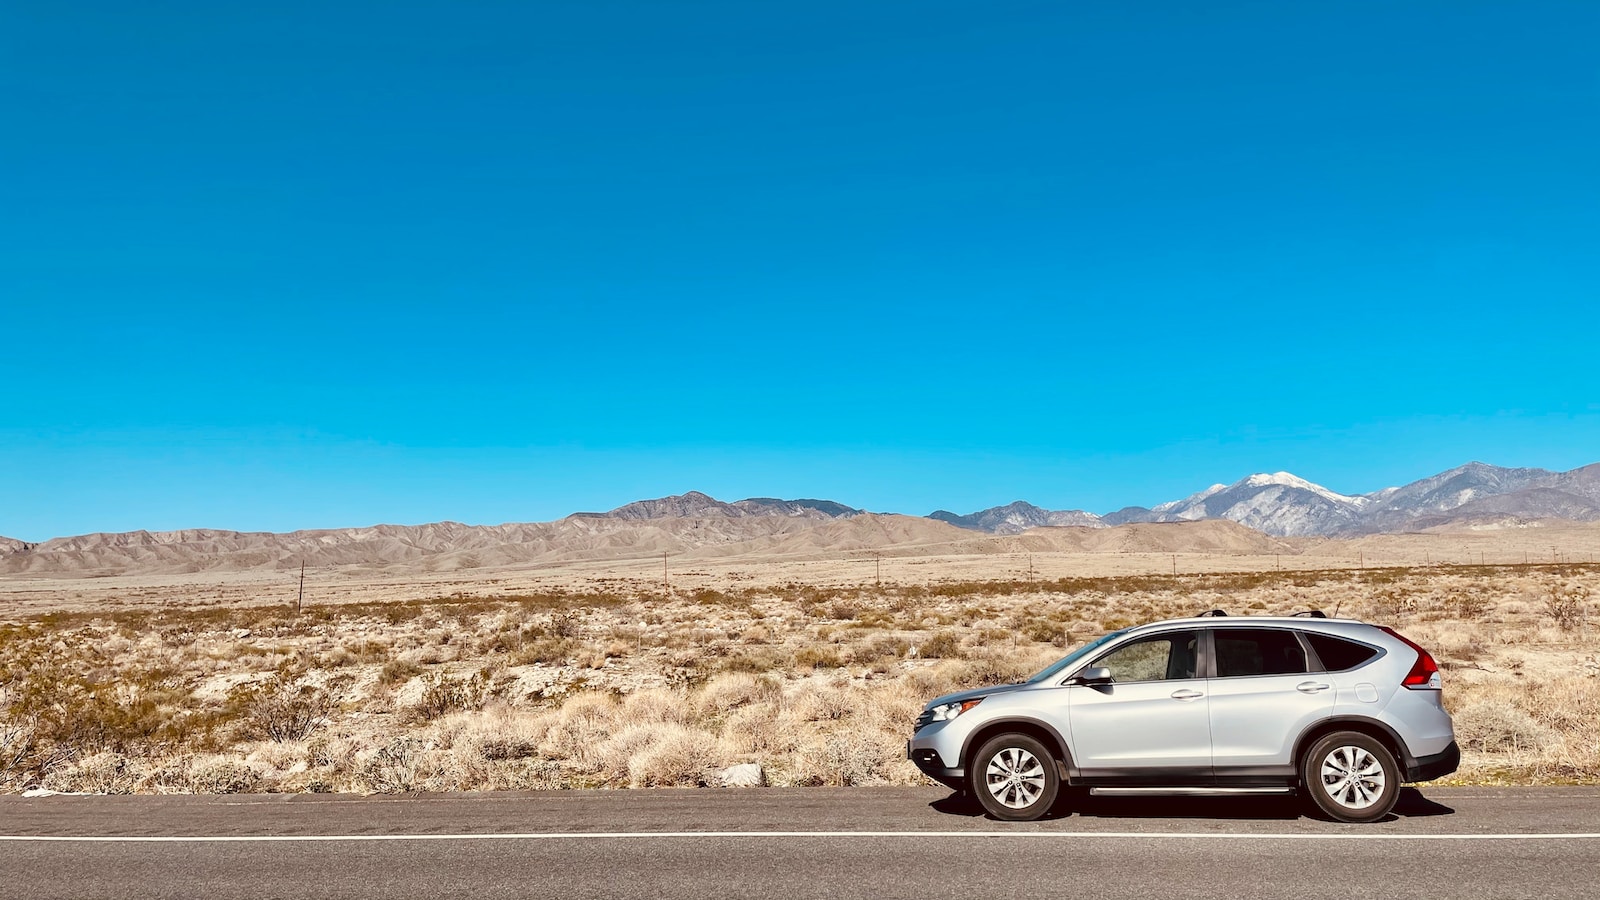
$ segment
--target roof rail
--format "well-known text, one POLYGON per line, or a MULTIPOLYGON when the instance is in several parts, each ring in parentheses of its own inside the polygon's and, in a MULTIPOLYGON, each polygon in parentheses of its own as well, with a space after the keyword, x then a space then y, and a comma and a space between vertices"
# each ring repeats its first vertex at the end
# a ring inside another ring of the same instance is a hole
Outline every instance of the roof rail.
POLYGON ((1219 609, 1213 609, 1205 612, 1200 613, 1195 617, 1225 617, 1229 615, 1225 610, 1219 609))
POLYGON ((1302 617, 1323 619, 1328 618, 1327 614, 1323 611, 1319 609, 1314 609, 1310 610, 1306 610, 1293 613, 1291 617, 1302 617))

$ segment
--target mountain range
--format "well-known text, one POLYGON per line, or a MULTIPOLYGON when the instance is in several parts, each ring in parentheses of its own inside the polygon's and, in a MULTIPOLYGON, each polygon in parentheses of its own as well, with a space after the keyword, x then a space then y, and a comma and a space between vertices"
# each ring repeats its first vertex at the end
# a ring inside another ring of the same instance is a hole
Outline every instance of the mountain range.
POLYGON ((1132 541, 1140 546, 1199 544, 1268 553, 1271 538, 1338 537, 1456 527, 1504 526, 1546 519, 1600 522, 1600 463, 1562 472, 1530 468, 1505 468, 1474 462, 1408 484, 1357 495, 1341 494, 1286 472, 1252 475, 1230 484, 1217 484, 1179 500, 1098 515, 1081 510, 1049 510, 1021 501, 961 515, 941 510, 924 517, 872 513, 829 500, 753 498, 728 503, 697 492, 634 502, 603 513, 578 513, 553 522, 475 526, 452 522, 274 533, 194 529, 165 532, 142 531, 57 538, 37 544, 0 537, 0 573, 194 572, 209 569, 283 568, 311 558, 314 565, 399 566, 439 570, 566 560, 639 558, 668 552, 720 557, 749 553, 795 556, 846 551, 937 547, 948 553, 1000 552, 992 539, 1029 533, 1030 549, 1101 549, 1132 541), (1162 523, 1212 524, 1215 528, 1166 533, 1137 530, 1162 523), (1113 529, 1103 540, 1092 536, 1100 529, 1113 529))
POLYGON ((1106 524, 1182 521, 1217 518, 1228 519, 1274 536, 1342 536, 1424 530, 1443 526, 1508 524, 1543 519, 1600 521, 1600 463, 1562 472, 1531 468, 1506 468, 1472 462, 1408 484, 1358 495, 1340 494, 1286 472, 1252 475, 1229 485, 1217 484, 1183 499, 1148 508, 1128 507, 1100 518, 1106 524))
MULTIPOLYGON (((1043 527, 1106 527, 1137 523, 1156 523, 1224 519, 1279 537, 1325 537, 1413 531, 1452 525, 1487 525, 1545 519, 1600 522, 1600 463, 1563 472, 1532 468, 1502 468, 1477 461, 1408 484, 1357 495, 1341 494, 1287 472, 1252 474, 1231 484, 1215 484, 1187 497, 1149 507, 1130 506, 1100 516, 1080 509, 1049 510, 1021 500, 964 515, 938 509, 926 517, 972 531, 1008 535, 1043 527)), ((772 516, 818 519, 848 518, 864 511, 832 501, 755 498, 727 504, 695 491, 682 495, 632 503, 607 513, 580 514, 603 518, 646 519, 711 516, 725 517, 772 516)))

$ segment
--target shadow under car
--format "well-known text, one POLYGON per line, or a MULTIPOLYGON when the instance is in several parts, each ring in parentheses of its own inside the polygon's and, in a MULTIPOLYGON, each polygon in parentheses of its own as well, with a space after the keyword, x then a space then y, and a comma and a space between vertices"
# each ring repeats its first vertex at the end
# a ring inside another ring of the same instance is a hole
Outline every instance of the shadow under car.
MULTIPOLYGON (((1081 789, 1065 789, 1055 805, 1041 820, 1056 820, 1076 815, 1087 818, 1111 818, 1276 820, 1285 821, 1308 817, 1308 804, 1303 797, 1292 795, 1200 796, 1094 796, 1081 789)), ((1427 798, 1416 787, 1403 787, 1391 814, 1382 821, 1398 818, 1428 817, 1454 814, 1454 809, 1427 798)), ((984 810, 969 793, 958 791, 929 804, 930 808, 943 814, 966 817, 984 816, 984 810)))

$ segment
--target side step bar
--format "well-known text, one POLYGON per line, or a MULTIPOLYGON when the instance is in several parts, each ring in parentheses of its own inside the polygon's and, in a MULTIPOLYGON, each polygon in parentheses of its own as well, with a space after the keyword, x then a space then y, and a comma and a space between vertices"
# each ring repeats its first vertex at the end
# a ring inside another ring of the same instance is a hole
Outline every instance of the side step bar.
POLYGON ((1282 795, 1295 793, 1295 788, 1288 786, 1264 786, 1260 787, 1090 787, 1089 794, 1099 796, 1220 796, 1243 795, 1282 795))

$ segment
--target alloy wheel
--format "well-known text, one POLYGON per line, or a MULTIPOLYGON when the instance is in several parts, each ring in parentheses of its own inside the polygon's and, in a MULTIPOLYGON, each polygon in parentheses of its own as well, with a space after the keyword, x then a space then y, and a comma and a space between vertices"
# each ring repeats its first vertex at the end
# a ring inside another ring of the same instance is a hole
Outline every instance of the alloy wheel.
POLYGON ((1045 771, 1039 759, 1029 751, 1018 747, 1007 747, 995 754, 986 768, 985 779, 986 786, 991 795, 1004 806, 1011 809, 1025 809, 1038 801, 1045 790, 1045 771))
POLYGON ((1362 810, 1372 806, 1383 796, 1386 785, 1386 777, 1383 766, 1377 758, 1365 748, 1351 745, 1342 745, 1331 750, 1322 760, 1320 774, 1323 789, 1332 800, 1342 806, 1354 810, 1362 810))

